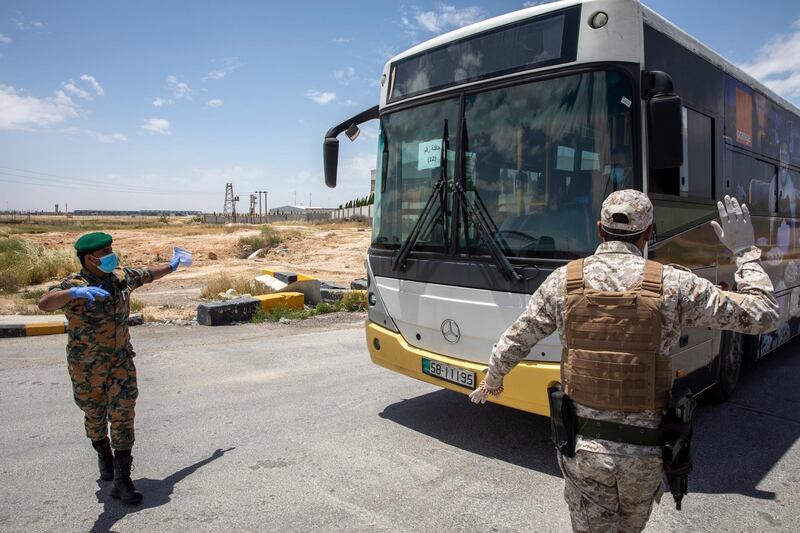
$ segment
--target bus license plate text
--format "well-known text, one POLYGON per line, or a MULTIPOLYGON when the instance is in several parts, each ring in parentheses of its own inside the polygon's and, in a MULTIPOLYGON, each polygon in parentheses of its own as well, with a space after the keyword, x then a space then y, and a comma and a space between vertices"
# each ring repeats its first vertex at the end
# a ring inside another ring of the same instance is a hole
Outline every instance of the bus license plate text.
POLYGON ((447 364, 432 360, 422 358, 422 369, 425 374, 440 378, 445 380, 465 387, 474 388, 476 379, 474 372, 467 371, 447 364))

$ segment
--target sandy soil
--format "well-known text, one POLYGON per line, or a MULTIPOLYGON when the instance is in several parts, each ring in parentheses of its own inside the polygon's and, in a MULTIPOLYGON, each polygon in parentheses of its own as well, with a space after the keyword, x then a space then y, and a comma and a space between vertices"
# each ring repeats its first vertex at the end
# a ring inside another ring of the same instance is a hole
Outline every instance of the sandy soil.
MULTIPOLYGON (((259 234, 258 230, 240 226, 226 232, 223 228, 198 226, 134 230, 113 230, 114 249, 122 254, 125 266, 144 266, 166 261, 172 254, 172 246, 180 246, 192 251, 194 255, 193 265, 136 291, 133 298, 144 304, 144 315, 157 320, 194 318, 202 289, 209 279, 222 273, 232 276, 255 277, 264 269, 287 270, 314 276, 321 280, 347 286, 352 280, 366 277, 364 262, 370 238, 370 228, 363 225, 309 225, 287 224, 272 226, 284 236, 284 241, 258 259, 239 259, 237 245, 240 238, 259 234), (215 254, 218 259, 210 259, 208 254, 215 254)), ((51 247, 71 247, 81 232, 54 232, 43 234, 25 234, 20 237, 51 247)), ((0 296, 0 314, 29 313, 37 312, 33 301, 24 299, 19 294, 0 296)), ((51 282, 39 287, 47 287, 51 282)))

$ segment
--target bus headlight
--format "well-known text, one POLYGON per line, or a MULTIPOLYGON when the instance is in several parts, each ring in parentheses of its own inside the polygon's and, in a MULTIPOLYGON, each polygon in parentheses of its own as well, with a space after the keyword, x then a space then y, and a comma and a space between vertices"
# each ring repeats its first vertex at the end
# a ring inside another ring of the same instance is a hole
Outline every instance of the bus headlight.
POLYGON ((597 29, 601 28, 607 24, 608 20, 608 15, 604 12, 600 11, 591 16, 589 20, 589 24, 592 28, 597 29))

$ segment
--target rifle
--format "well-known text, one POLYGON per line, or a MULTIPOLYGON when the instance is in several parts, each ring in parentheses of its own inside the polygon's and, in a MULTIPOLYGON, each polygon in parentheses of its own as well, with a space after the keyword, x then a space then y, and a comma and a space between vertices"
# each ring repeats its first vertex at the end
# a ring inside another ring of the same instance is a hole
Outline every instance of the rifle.
POLYGON ((695 402, 691 392, 687 392, 684 396, 672 401, 661 425, 664 438, 664 443, 662 447, 663 457, 663 465, 667 482, 676 504, 676 509, 680 511, 683 497, 688 493, 688 477, 693 469, 691 454, 691 441, 693 433, 692 416, 695 406, 695 402))

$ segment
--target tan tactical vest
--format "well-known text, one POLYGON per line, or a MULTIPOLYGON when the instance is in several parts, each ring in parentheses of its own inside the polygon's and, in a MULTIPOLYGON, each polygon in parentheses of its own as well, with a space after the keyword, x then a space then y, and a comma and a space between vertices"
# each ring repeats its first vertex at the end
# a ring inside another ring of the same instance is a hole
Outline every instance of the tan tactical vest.
POLYGON ((667 408, 672 384, 671 358, 659 354, 661 334, 662 265, 651 261, 646 262, 644 276, 640 284, 625 292, 602 292, 584 286, 583 259, 569 262, 566 268, 566 288, 565 343, 562 354, 561 376, 565 392, 577 403, 600 410, 615 410, 632 412, 667 408))

